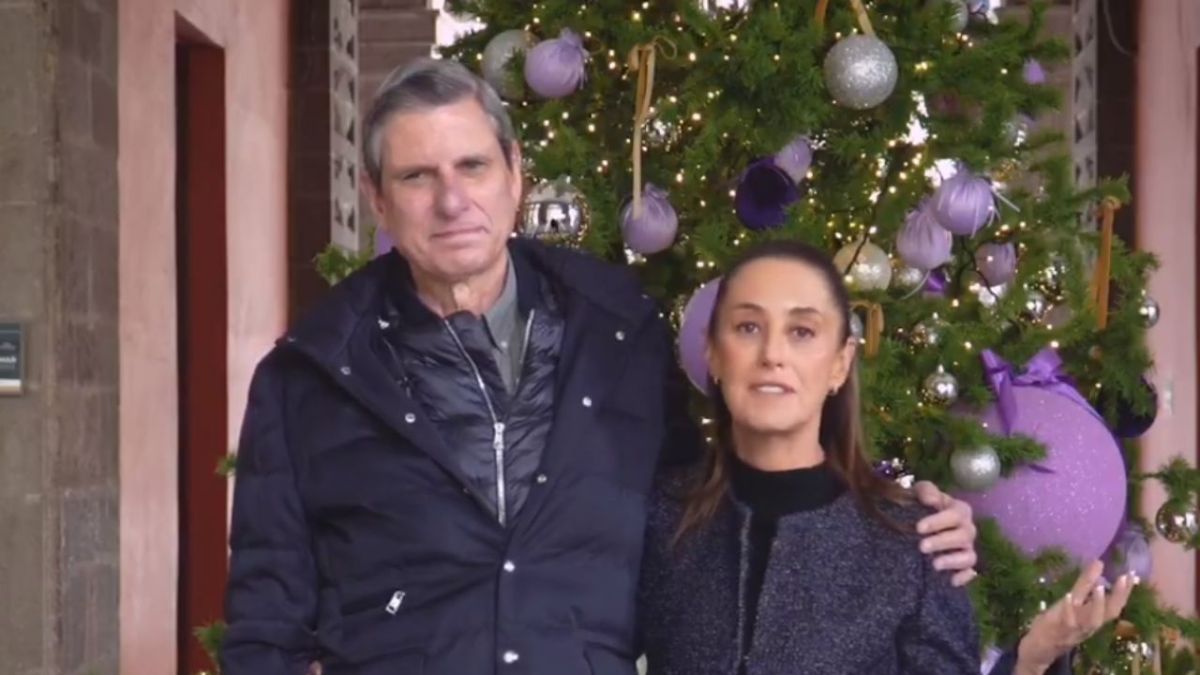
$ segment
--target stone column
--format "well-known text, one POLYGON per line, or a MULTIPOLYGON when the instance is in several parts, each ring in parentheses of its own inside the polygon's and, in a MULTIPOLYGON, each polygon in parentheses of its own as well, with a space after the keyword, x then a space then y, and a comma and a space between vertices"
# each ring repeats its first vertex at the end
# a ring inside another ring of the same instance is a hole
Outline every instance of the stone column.
POLYGON ((118 672, 118 507, 117 72, 116 0, 12 0, 0 4, 0 43, 6 46, 0 69, 0 220, 0 322, 20 322, 25 329, 26 384, 23 396, 0 398, 0 608, 0 670, 19 675, 118 672))

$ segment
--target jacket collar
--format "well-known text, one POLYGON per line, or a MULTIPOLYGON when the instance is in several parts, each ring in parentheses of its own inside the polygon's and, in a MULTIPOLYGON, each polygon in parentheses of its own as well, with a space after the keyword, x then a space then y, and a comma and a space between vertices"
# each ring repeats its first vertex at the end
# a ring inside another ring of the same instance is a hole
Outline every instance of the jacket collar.
MULTIPOLYGON (((524 283, 531 273, 546 280, 556 299, 570 310, 582 303, 609 313, 626 325, 636 326, 653 315, 656 305, 642 292, 635 276, 627 268, 603 262, 585 253, 565 248, 553 247, 532 239, 514 238, 509 242, 509 251, 518 275, 518 302, 524 308, 537 303, 538 284, 524 283)), ((351 339, 364 321, 386 322, 397 317, 387 309, 404 294, 397 285, 411 280, 407 263, 393 250, 376 258, 335 286, 326 298, 295 324, 283 341, 295 345, 323 362, 334 363, 342 361, 351 339)))

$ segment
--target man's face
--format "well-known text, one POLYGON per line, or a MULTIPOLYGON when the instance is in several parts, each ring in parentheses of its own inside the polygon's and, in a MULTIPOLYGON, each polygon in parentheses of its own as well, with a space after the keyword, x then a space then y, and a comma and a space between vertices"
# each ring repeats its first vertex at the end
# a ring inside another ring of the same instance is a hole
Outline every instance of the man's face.
POLYGON ((452 285, 489 272, 496 273, 507 264, 506 243, 514 228, 522 186, 519 151, 514 145, 510 163, 506 162, 493 122, 473 98, 427 110, 400 113, 392 116, 383 129, 381 187, 370 189, 370 198, 380 227, 392 238, 400 254, 424 277, 452 285))

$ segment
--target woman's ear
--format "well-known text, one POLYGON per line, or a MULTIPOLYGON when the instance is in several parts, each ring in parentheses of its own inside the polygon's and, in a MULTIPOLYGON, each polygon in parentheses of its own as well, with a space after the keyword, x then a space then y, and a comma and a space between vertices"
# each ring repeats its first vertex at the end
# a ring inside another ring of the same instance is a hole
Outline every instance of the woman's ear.
POLYGON ((831 372, 829 387, 830 391, 840 390, 848 378, 851 371, 858 347, 858 339, 850 336, 836 354, 834 366, 831 372))

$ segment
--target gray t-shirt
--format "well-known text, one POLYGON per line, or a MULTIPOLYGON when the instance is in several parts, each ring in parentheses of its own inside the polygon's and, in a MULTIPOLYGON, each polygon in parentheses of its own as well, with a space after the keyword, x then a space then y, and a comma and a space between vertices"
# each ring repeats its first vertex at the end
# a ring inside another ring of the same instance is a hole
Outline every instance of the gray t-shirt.
POLYGON ((492 353, 506 387, 511 394, 514 390, 522 368, 525 336, 525 320, 520 315, 517 290, 517 280, 513 264, 510 259, 504 288, 496 303, 483 316, 492 345, 492 353))

